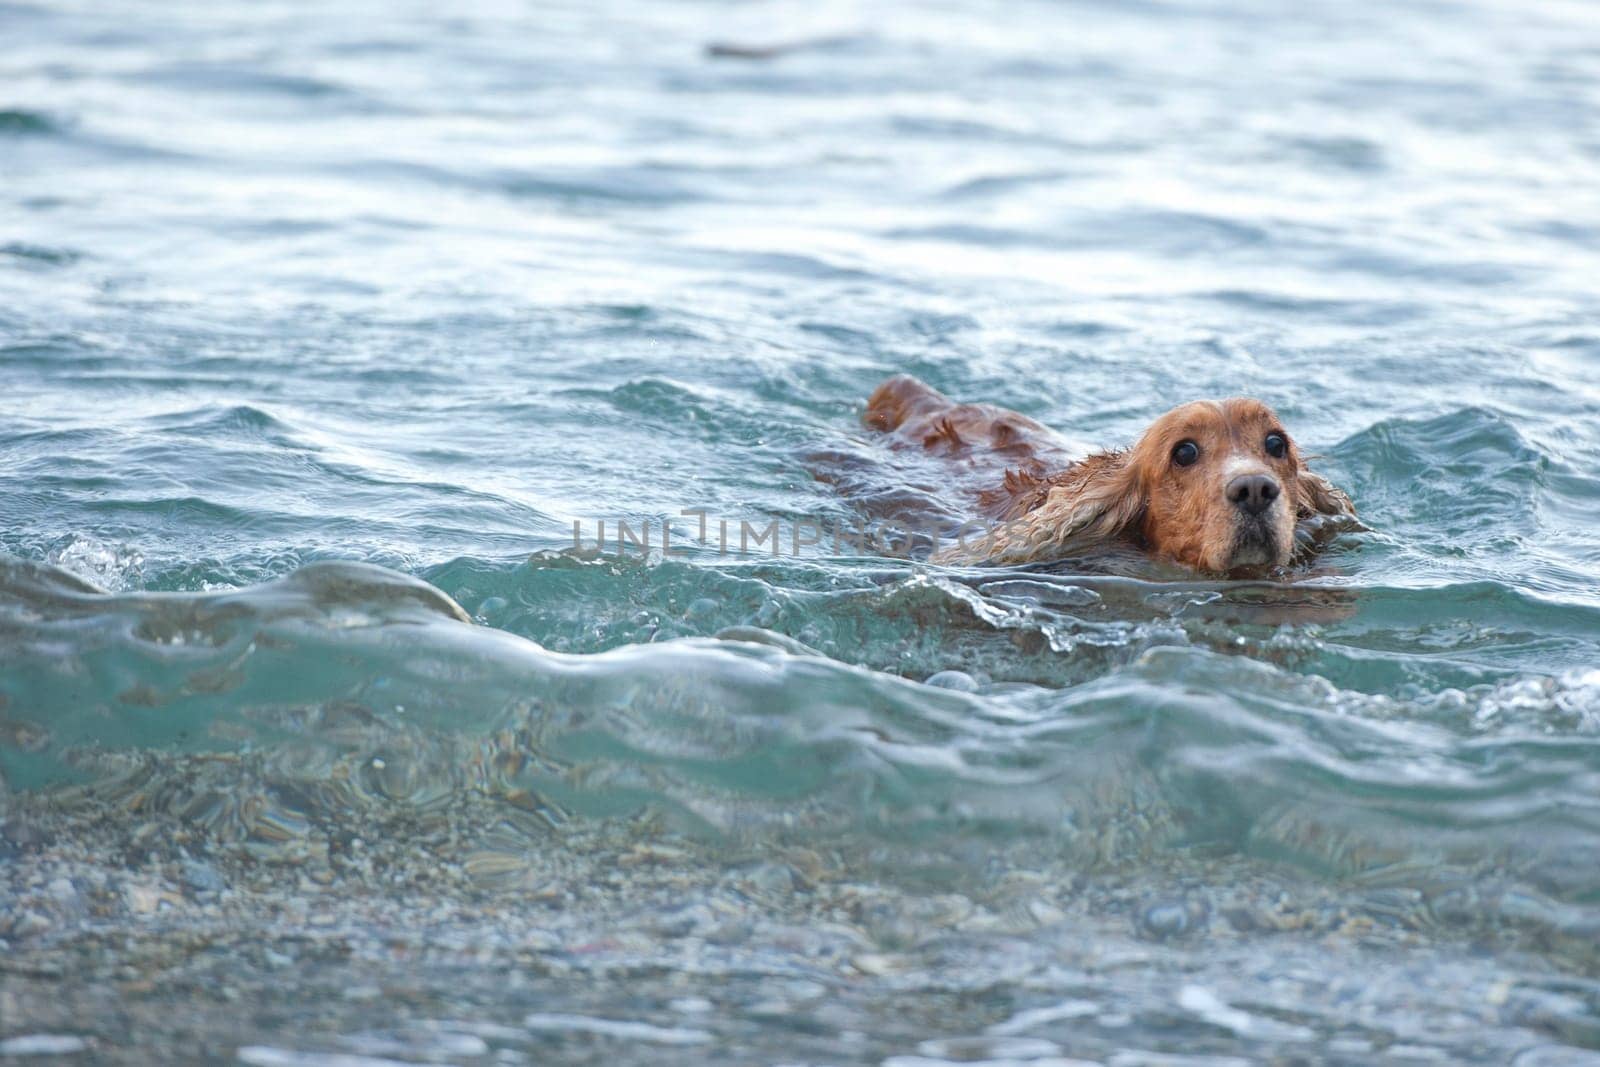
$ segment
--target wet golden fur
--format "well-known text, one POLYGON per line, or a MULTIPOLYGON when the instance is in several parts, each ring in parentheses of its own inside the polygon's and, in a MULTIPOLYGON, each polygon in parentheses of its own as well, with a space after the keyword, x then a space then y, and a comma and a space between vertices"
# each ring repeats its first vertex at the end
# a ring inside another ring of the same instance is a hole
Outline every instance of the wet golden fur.
POLYGON ((1306 467, 1300 451, 1270 408, 1255 399, 1188 402, 1160 416, 1131 447, 1072 460, 1068 449, 1046 427, 1021 414, 990 405, 956 403, 914 377, 898 376, 883 383, 870 398, 864 421, 901 447, 916 448, 951 459, 955 488, 966 490, 977 512, 987 520, 983 534, 935 554, 936 563, 1029 562, 1083 553, 1115 542, 1134 545, 1154 556, 1212 575, 1287 565, 1296 551, 1296 526, 1319 515, 1355 517, 1348 496, 1306 467), (1275 496, 1256 513, 1247 513, 1229 497, 1243 479, 1265 479, 1275 496), (1174 448, 1193 441, 1199 457, 1187 467, 1174 462, 1174 448), (1287 445, 1284 456, 1271 456, 1264 444, 1268 434, 1282 434, 1287 445))

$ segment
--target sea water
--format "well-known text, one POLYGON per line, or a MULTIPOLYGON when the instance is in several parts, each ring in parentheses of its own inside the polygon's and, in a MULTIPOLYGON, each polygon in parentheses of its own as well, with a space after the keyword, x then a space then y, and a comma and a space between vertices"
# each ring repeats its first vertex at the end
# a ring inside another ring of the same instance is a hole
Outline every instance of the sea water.
POLYGON ((139 4, 0 3, 0 1052, 135 1062, 306 1064, 594 1062, 1110 1064, 1600 1062, 1600 386, 1600 16, 1587 4, 1134 2, 139 4), (897 463, 858 421, 873 386, 906 371, 957 397, 1011 406, 1092 445, 1123 445, 1173 403, 1243 393, 1272 403, 1315 467, 1354 497, 1365 529, 1340 535, 1314 565, 1256 582, 1205 581, 1139 562, 955 570, 817 531, 854 527, 872 508, 817 473, 819 456, 845 457, 882 475, 876 506, 941 500, 938 468, 897 463))

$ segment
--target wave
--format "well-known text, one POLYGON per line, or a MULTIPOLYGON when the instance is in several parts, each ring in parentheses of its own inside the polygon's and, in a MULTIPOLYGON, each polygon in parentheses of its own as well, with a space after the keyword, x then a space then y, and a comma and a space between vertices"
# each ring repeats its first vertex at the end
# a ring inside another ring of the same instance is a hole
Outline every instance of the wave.
POLYGON ((49 134, 59 132, 60 126, 46 114, 37 111, 13 109, 0 109, 0 135, 20 136, 49 134))
MULTIPOLYGON (((212 833, 269 842, 360 805, 423 807, 464 791, 537 813, 551 824, 654 813, 678 832, 753 840, 928 842, 1032 840, 1086 865, 1145 863, 1178 849, 1215 849, 1344 881, 1442 892, 1490 869, 1567 908, 1600 894, 1600 681, 1592 671, 1412 699, 1342 690, 1327 680, 1220 650, 1182 644, 1147 646, 1121 668, 1064 688, 1013 684, 931 685, 831 659, 792 639, 749 628, 581 655, 556 653, 517 635, 469 622, 468 611, 435 586, 379 567, 321 562, 257 587, 206 593, 107 593, 59 568, 13 560, 0 564, 0 765, 11 789, 134 804, 212 833), (175 757, 190 761, 183 773, 159 768, 175 757)), ((1131 584, 1113 582, 1093 589, 1011 577, 989 584, 988 595, 1083 608, 1131 584)), ((889 611, 916 617, 925 605, 969 595, 927 584, 897 587, 889 611)))

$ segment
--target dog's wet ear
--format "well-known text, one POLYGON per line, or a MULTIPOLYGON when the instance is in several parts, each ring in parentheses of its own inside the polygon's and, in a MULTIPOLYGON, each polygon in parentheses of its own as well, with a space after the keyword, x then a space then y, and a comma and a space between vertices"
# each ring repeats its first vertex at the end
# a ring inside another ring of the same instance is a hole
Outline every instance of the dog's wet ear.
POLYGON ((1302 470, 1298 473, 1297 517, 1303 519, 1319 515, 1355 517, 1356 513, 1354 504, 1346 493, 1334 486, 1326 479, 1308 470, 1302 470))
POLYGON ((1033 491, 1033 499, 1044 498, 1021 513, 1003 518, 979 542, 952 547, 934 555, 934 563, 1019 563, 1067 557, 1136 536, 1147 508, 1144 487, 1130 452, 1118 451, 1093 454, 1033 491))
MULTIPOLYGON (((1099 452, 1086 458, 1071 470, 1072 478, 1062 487, 1060 524, 1064 530, 1079 531, 1075 536, 1083 538, 1086 546, 1133 536, 1144 519, 1147 503, 1144 487, 1131 453, 1127 451, 1099 452)), ((1056 505, 1056 494, 1052 493, 1046 506, 1056 505)))

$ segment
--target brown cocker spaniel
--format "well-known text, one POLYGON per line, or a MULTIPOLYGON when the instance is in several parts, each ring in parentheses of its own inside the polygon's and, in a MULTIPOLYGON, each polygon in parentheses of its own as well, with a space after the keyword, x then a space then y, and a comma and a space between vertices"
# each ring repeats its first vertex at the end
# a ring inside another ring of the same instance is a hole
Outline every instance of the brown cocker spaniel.
POLYGON ((1354 520, 1354 506, 1347 495, 1305 467, 1297 447, 1272 410, 1258 400, 1242 398, 1186 403, 1158 417, 1131 448, 1096 453, 1077 460, 1050 430, 1024 415, 991 405, 956 403, 914 377, 898 376, 883 383, 870 398, 864 420, 869 427, 891 434, 894 444, 951 458, 958 488, 965 488, 984 520, 983 533, 935 553, 932 560, 943 563, 1026 563, 1082 554, 1114 543, 1131 544, 1156 557, 1212 575, 1252 573, 1287 565, 1297 553, 1297 528, 1324 515, 1354 520))

